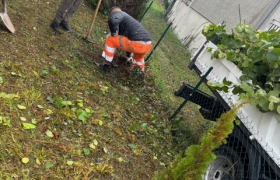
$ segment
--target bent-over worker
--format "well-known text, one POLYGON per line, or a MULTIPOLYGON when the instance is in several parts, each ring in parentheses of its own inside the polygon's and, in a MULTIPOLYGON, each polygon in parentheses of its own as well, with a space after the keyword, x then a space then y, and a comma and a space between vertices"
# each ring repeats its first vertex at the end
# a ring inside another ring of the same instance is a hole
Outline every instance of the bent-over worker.
POLYGON ((128 14, 120 9, 120 8, 115 6, 111 8, 110 12, 110 16, 108 20, 108 23, 110 31, 110 35, 106 39, 105 46, 102 55, 105 59, 104 60, 99 67, 105 71, 110 72, 112 65, 112 63, 116 49, 121 49, 127 52, 127 58, 132 58, 132 54, 134 55, 133 62, 134 66, 138 66, 143 73, 145 68, 145 63, 144 58, 146 54, 150 51, 152 46, 151 43, 151 37, 149 34, 141 24, 140 22, 139 22, 128 14))

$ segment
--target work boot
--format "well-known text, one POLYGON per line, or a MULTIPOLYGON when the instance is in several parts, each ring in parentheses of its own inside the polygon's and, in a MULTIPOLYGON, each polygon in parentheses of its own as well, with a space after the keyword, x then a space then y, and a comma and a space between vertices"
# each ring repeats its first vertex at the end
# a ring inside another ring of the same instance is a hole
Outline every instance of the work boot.
POLYGON ((110 72, 112 67, 112 63, 105 60, 100 63, 95 62, 95 63, 98 67, 106 72, 110 72))
POLYGON ((55 21, 53 21, 50 25, 50 26, 56 33, 61 34, 60 27, 59 23, 58 23, 55 21))
POLYGON ((71 30, 68 24, 68 22, 64 21, 63 20, 60 24, 63 29, 69 33, 73 33, 73 32, 72 28, 71 30))

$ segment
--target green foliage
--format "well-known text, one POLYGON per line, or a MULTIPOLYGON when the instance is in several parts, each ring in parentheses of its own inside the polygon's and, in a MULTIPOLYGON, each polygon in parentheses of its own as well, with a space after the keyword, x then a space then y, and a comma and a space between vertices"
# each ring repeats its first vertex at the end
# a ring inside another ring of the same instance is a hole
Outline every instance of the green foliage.
POLYGON ((187 148, 185 152, 185 157, 180 157, 182 156, 177 157, 175 161, 165 170, 157 174, 153 179, 154 180, 197 180, 202 179, 202 175, 205 174, 208 166, 215 158, 215 154, 212 151, 217 148, 221 145, 226 143, 226 139, 232 131, 234 127, 234 123, 236 115, 236 111, 240 108, 241 105, 234 107, 226 113, 222 114, 220 118, 217 121, 217 125, 215 129, 209 129, 207 135, 205 135, 200 138, 200 145, 192 145, 187 148))
POLYGON ((82 108, 83 106, 83 102, 82 100, 78 100, 77 99, 76 104, 71 102, 71 101, 64 100, 64 99, 60 97, 54 98, 53 98, 49 96, 48 95, 47 99, 49 102, 58 108, 62 108, 66 110, 61 112, 61 113, 67 116, 71 117, 71 115, 70 113, 69 115, 67 110, 69 110, 69 112, 71 107, 71 111, 74 112, 75 112, 76 116, 77 119, 82 121, 84 125, 86 123, 86 119, 92 115, 93 112, 94 111, 89 108, 82 108), (78 106, 79 107, 78 109, 74 106, 78 106), (69 108, 66 107, 70 107, 70 108, 69 108))
MULTIPOLYGON (((233 29, 231 34, 227 34, 223 26, 210 25, 205 27, 202 32, 208 40, 215 40, 217 44, 218 49, 213 52, 212 57, 218 59, 226 57, 228 61, 234 62, 242 72, 242 76, 240 77, 241 85, 230 83, 214 83, 210 82, 209 85, 214 89, 227 92, 231 88, 234 94, 238 94, 242 102, 250 101, 251 105, 255 106, 263 112, 274 111, 280 114, 280 57, 280 33, 273 30, 264 32, 256 31, 252 31, 252 28, 246 24, 240 23, 233 29)), ((213 49, 208 49, 206 50, 210 51, 213 49)))
MULTIPOLYGON (((121 9, 127 12, 131 15, 136 18, 144 12, 146 3, 149 1, 145 0, 140 0, 132 2, 131 2, 129 6, 128 6, 126 1, 116 0, 103 0, 101 3, 99 10, 99 12, 101 12, 104 14, 109 14, 111 7, 116 6, 121 7, 121 9)), ((98 3, 98 0, 86 0, 89 5, 93 8, 95 9, 98 3)))
POLYGON ((10 119, 11 118, 7 117, 0 116, 0 125, 6 126, 10 126, 10 119))

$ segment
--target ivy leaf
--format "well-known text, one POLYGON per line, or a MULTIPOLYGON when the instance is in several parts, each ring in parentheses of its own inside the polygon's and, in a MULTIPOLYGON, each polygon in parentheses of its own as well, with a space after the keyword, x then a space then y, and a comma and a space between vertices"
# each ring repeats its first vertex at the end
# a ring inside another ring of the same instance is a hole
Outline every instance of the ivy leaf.
POLYGON ((280 105, 278 105, 277 110, 278 114, 280 114, 280 105))
POLYGON ((269 101, 266 99, 261 99, 259 103, 259 106, 263 109, 261 110, 268 111, 269 110, 268 106, 269 108, 269 101))
POLYGON ((242 75, 238 78, 242 81, 246 81, 250 79, 246 76, 246 75, 242 75))
POLYGON ((278 57, 279 55, 280 57, 280 48, 274 48, 274 50, 278 57))
POLYGON ((261 97, 265 97, 267 95, 266 91, 262 89, 258 89, 255 94, 257 96, 261 97))
POLYGON ((207 47, 206 50, 206 52, 212 52, 212 48, 211 47, 207 47))
POLYGON ((270 101, 274 103, 279 103, 280 102, 280 98, 278 98, 274 96, 270 96, 269 98, 269 102, 270 101))
POLYGON ((232 82, 227 80, 225 77, 223 80, 223 84, 228 86, 232 85, 232 82))
POLYGON ((240 87, 245 91, 249 91, 253 89, 252 86, 247 83, 242 83, 242 85, 240 87))
POLYGON ((242 63, 242 67, 248 67, 250 62, 247 60, 246 60, 242 63))
POLYGON ((249 98, 245 93, 241 93, 239 97, 242 102, 246 102, 250 99, 249 98))
POLYGON ((277 61, 278 58, 276 52, 272 51, 268 52, 267 51, 266 57, 269 62, 273 61, 277 61))
POLYGON ((271 111, 274 110, 275 106, 274 108, 274 104, 271 100, 269 103, 269 107, 268 107, 271 111))
POLYGON ((255 106, 259 104, 259 99, 252 99, 251 103, 249 103, 253 106, 255 106))
POLYGON ((239 87, 240 86, 235 86, 233 90, 232 91, 232 92, 234 95, 244 93, 246 92, 239 87))

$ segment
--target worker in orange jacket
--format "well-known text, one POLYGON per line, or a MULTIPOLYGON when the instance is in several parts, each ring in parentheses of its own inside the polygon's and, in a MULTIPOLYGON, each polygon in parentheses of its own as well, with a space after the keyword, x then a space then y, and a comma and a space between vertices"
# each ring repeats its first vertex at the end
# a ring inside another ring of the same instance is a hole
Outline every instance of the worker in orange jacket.
POLYGON ((103 50, 102 57, 104 57, 104 61, 97 65, 106 72, 110 72, 112 65, 112 63, 116 49, 121 49, 127 52, 127 59, 132 59, 134 66, 138 66, 143 73, 145 68, 145 63, 144 58, 146 54, 150 51, 152 46, 151 43, 151 38, 149 34, 141 24, 141 23, 136 20, 118 7, 115 6, 111 8, 110 12, 110 16, 108 20, 109 30, 110 28, 110 34, 107 36, 104 49, 103 50))

